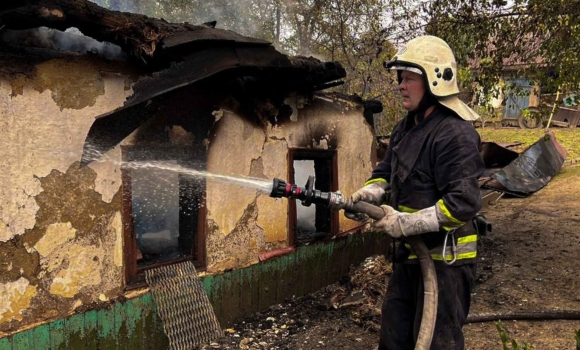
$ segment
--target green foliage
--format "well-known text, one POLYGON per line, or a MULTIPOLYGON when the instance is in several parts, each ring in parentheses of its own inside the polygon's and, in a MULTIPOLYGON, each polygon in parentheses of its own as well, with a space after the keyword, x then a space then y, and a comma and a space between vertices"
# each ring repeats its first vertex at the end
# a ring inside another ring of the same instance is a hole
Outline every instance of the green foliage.
POLYGON ((464 101, 486 106, 502 80, 508 76, 524 77, 537 84, 543 93, 555 93, 559 88, 564 96, 576 91, 580 85, 580 70, 578 66, 580 47, 580 0, 561 1, 547 0, 448 0, 427 1, 401 0, 201 0, 91 0, 102 6, 115 10, 136 12, 173 22, 187 22, 195 24, 216 20, 219 28, 225 28, 239 33, 272 41, 279 50, 292 55, 312 56, 325 60, 339 61, 346 69, 348 74, 344 85, 334 89, 343 93, 360 95, 363 99, 379 99, 385 107, 384 115, 376 122, 382 134, 387 134, 392 126, 404 113, 401 108, 395 76, 382 67, 382 63, 391 58, 397 45, 423 33, 436 35, 447 41, 453 49, 459 65, 458 80, 464 101), (484 102, 471 98, 475 92, 484 96, 484 102))
POLYGON ((580 350, 580 330, 576 330, 575 332, 576 344, 576 350, 580 350))
POLYGON ((580 72, 578 68, 578 54, 580 47, 580 0, 563 1, 539 0, 490 1, 485 0, 439 0, 425 6, 421 16, 429 24, 426 29, 428 33, 440 36, 448 42, 455 52, 460 66, 471 67, 476 73, 475 81, 486 91, 493 88, 506 73, 508 67, 511 74, 537 82, 543 91, 555 92, 559 86, 564 86, 571 91, 576 91, 580 81, 580 72))
POLYGON ((515 339, 513 339, 507 334, 501 321, 495 322, 496 328, 500 336, 501 342, 502 340, 503 350, 531 350, 532 346, 529 344, 524 342, 520 345, 515 339))

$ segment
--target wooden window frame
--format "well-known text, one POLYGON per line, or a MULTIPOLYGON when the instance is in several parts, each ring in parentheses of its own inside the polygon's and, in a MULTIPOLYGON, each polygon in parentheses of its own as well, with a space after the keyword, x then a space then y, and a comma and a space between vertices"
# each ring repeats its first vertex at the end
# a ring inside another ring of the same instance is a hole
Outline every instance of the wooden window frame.
MULTIPOLYGON (((338 190, 338 169, 337 150, 319 150, 300 148, 291 148, 288 152, 288 182, 302 187, 306 184, 296 184, 294 174, 294 160, 306 160, 327 159, 331 161, 331 178, 330 191, 334 192, 338 190)), ((289 200, 288 203, 289 222, 288 227, 288 238, 290 246, 296 246, 296 240, 297 212, 297 205, 296 200, 289 200)), ((326 238, 330 238, 338 234, 339 226, 339 219, 338 212, 331 212, 330 217, 330 231, 326 238)))
MULTIPOLYGON (((125 284, 125 289, 128 290, 146 286, 146 282, 144 276, 144 271, 185 261, 193 261, 195 268, 199 271, 203 271, 206 267, 206 223, 207 211, 205 203, 205 179, 202 185, 203 193, 198 211, 197 228, 193 242, 191 255, 163 262, 149 264, 146 266, 139 267, 137 261, 137 243, 135 229, 134 217, 132 214, 132 188, 131 169, 124 165, 121 167, 122 185, 122 194, 123 248, 123 260, 125 284)), ((141 152, 146 153, 163 155, 156 159, 152 159, 148 157, 147 160, 168 160, 167 154, 187 155, 176 160, 195 160, 195 149, 182 146, 174 146, 144 145, 142 146, 121 146, 123 165, 134 160, 131 154, 141 152)))

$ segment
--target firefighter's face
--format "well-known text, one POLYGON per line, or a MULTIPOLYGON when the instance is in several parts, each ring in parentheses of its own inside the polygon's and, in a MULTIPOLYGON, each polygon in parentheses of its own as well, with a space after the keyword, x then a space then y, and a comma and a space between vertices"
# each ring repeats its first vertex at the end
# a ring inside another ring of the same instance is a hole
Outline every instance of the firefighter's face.
POLYGON ((401 81, 399 85, 399 89, 401 94, 403 98, 403 108, 409 111, 413 111, 417 109, 426 91, 425 81, 421 75, 413 72, 407 71, 401 71, 401 81))

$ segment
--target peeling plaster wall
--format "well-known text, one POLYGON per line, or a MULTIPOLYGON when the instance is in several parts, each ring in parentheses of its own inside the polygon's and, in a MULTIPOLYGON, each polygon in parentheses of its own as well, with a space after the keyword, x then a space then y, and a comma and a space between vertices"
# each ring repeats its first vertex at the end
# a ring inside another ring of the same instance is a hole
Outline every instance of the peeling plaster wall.
POLYGON ((0 66, 12 67, 10 74, 0 69, 0 150, 3 170, 0 174, 0 333, 15 330, 25 325, 70 314, 76 307, 98 301, 100 297, 111 298, 119 295, 122 281, 122 246, 120 149, 115 149, 105 156, 109 161, 78 169, 84 140, 95 117, 122 105, 131 92, 124 66, 91 58, 83 59, 78 57, 49 59, 39 63, 19 63, 10 58, 0 57, 0 66))
MULTIPOLYGON (((350 106, 345 103, 331 102, 320 99, 315 99, 302 109, 298 109, 296 122, 284 125, 283 129, 284 137, 288 142, 288 147, 293 148, 336 149, 338 161, 338 180, 339 188, 345 196, 349 196, 355 191, 359 189, 370 176, 373 169, 375 149, 374 136, 369 125, 364 119, 362 106, 354 105, 350 106)), ((339 215, 339 231, 347 231, 361 224, 348 219, 343 215, 339 215)))
MULTIPOLYGON (((371 174, 373 161, 374 138, 369 125, 364 120, 361 106, 352 106, 315 99, 302 108, 294 108, 295 112, 290 119, 275 125, 255 125, 235 113, 225 111, 212 130, 208 156, 208 170, 213 173, 260 178, 270 181, 275 177, 286 179, 288 171, 287 155, 290 148, 338 149, 338 172, 340 189, 347 195, 359 188, 371 174)), ((260 252, 288 247, 288 205, 286 199, 274 199, 256 190, 209 179, 207 185, 208 232, 207 237, 208 273, 215 273, 256 263, 260 252)), ((340 214, 340 231, 346 231, 359 225, 340 214)))
MULTIPOLYGON (((264 232, 257 224, 258 215, 256 203, 259 195, 254 187, 246 187, 215 180, 210 177, 206 181, 207 233, 207 263, 209 271, 222 271, 236 267, 246 266, 257 262, 259 252, 265 241, 264 232)), ((211 132, 211 141, 208 156, 208 172, 218 174, 249 177, 252 164, 260 159, 265 139, 264 131, 258 125, 253 125, 250 121, 231 112, 224 111, 211 132)))
MULTIPOLYGON (((121 151, 119 146, 103 156, 103 161, 79 169, 84 140, 95 117, 122 105, 131 92, 127 76, 121 68, 90 59, 85 62, 77 58, 72 61, 61 58, 34 64, 25 73, 7 74, 0 68, 0 130, 4 136, 0 141, 4 171, 0 173, 0 335, 34 323, 66 316, 79 308, 118 297, 122 292, 123 236, 122 232, 121 151)), ((289 148, 338 149, 339 185, 344 194, 349 194, 360 186, 371 173, 373 138, 369 126, 365 124, 361 108, 316 99, 304 105, 305 99, 297 100, 291 118, 272 125, 267 121, 258 122, 232 112, 222 111, 218 119, 207 118, 192 129, 170 128, 169 143, 190 145, 193 141, 207 146, 207 168, 210 173, 259 178, 267 184, 275 177, 286 179, 288 171, 287 156, 289 148)), ((288 247, 288 202, 284 199, 274 199, 250 186, 244 187, 210 179, 206 183, 207 231, 206 242, 208 274, 212 274, 257 263, 261 252, 288 247)), ((158 120, 165 120, 165 114, 191 121, 191 110, 164 110, 158 120)), ((127 145, 138 144, 139 130, 122 142, 127 145)), ((357 224, 341 217, 340 230, 348 230, 357 224)), ((198 102, 188 101, 193 111, 199 109, 198 102)), ((169 99, 168 107, 181 108, 169 99)), ((0 66, 11 64, 0 57, 0 66)), ((173 99, 184 99, 178 94, 173 99)))

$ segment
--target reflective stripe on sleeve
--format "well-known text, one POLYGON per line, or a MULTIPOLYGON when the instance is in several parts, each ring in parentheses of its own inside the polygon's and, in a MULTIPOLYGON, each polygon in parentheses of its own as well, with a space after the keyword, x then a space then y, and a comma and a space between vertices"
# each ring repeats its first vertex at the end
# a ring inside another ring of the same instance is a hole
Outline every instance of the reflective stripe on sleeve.
POLYGON ((440 199, 437 203, 438 206, 444 216, 451 222, 459 226, 460 226, 466 223, 464 222, 459 220, 454 217, 447 208, 444 203, 442 199, 440 199))
POLYGON ((398 208, 399 211, 402 212, 409 213, 413 213, 419 211, 419 209, 416 209, 408 207, 401 205, 399 205, 398 208))
POLYGON ((380 182, 388 183, 388 181, 386 179, 382 178, 377 178, 369 180, 364 184, 365 186, 373 183, 380 182))

